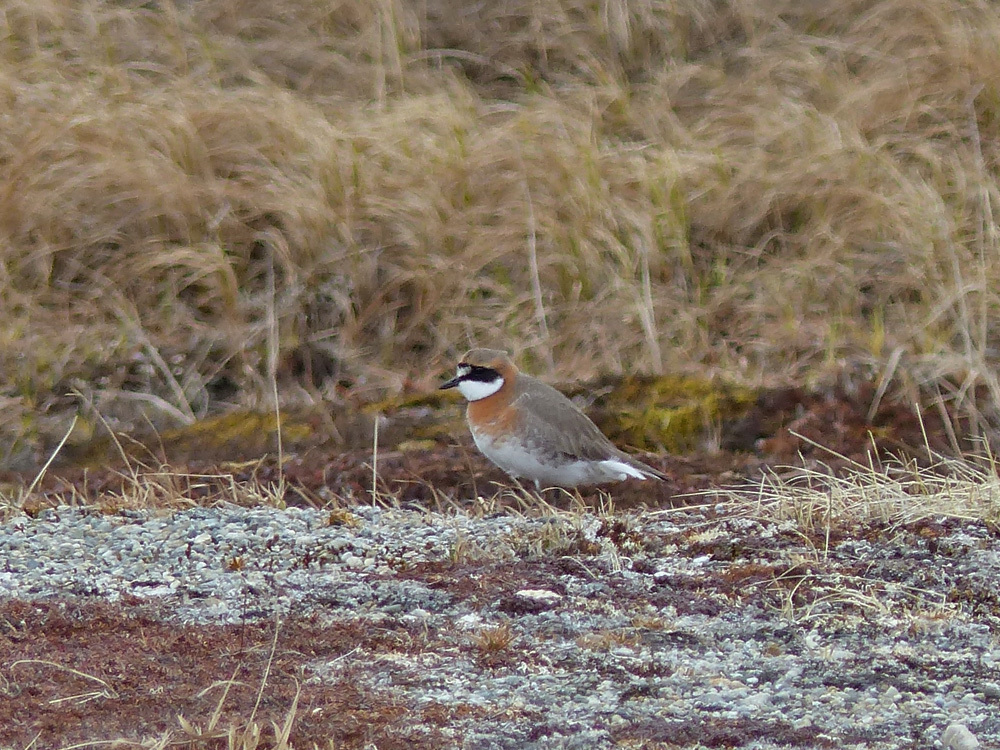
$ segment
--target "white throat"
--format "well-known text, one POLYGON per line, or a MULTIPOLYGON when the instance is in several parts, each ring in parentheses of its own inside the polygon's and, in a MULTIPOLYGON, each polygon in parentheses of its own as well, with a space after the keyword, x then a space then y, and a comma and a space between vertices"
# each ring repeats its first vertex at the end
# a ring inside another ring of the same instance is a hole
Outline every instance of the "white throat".
POLYGON ((468 401, 477 401, 488 397, 496 393, 504 384, 504 378, 498 377, 489 382, 485 382, 470 380, 462 380, 457 384, 457 388, 468 401))

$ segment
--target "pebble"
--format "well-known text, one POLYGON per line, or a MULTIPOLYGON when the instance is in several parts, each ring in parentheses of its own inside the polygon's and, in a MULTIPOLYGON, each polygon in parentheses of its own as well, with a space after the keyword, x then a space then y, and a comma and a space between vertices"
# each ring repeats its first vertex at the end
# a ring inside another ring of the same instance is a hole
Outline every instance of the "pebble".
POLYGON ((948 726, 942 734, 941 741, 948 750, 974 750, 980 747, 979 741, 965 725, 957 723, 953 723, 948 726))

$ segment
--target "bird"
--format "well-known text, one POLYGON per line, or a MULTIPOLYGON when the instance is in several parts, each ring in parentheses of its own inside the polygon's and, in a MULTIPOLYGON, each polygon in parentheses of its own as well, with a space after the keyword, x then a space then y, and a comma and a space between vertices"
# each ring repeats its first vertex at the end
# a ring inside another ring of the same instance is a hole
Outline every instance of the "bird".
POLYGON ((569 487, 630 479, 666 479, 665 475, 617 448, 583 412, 558 390, 540 380, 519 371, 506 351, 477 348, 467 352, 458 363, 455 376, 442 384, 440 390, 456 388, 468 402, 466 416, 475 445, 489 460, 515 479, 532 480, 540 491, 544 487, 569 487))

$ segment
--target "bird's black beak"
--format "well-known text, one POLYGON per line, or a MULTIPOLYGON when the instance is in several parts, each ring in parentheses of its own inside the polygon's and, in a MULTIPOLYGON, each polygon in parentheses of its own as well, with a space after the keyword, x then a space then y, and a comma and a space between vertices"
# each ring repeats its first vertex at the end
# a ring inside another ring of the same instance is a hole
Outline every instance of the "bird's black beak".
POLYGON ((442 384, 439 388, 441 390, 448 389, 456 387, 459 383, 461 379, 460 377, 455 377, 442 384))

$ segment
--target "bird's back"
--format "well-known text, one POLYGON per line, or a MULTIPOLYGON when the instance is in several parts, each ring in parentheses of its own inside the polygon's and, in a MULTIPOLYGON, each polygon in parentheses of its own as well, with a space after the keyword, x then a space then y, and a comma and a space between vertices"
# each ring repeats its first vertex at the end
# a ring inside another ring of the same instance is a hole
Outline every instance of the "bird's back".
POLYGON ((518 374, 515 384, 515 391, 511 406, 518 411, 521 432, 539 447, 563 459, 594 461, 619 456, 620 452, 586 415, 568 398, 555 388, 531 376, 518 374))

